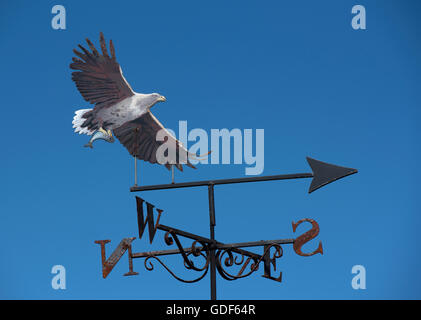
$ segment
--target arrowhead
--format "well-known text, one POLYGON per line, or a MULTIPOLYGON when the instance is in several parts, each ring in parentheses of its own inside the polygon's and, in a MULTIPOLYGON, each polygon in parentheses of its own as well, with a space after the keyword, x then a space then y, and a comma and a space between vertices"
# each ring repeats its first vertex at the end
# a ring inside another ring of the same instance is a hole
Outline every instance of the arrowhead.
POLYGON ((357 169, 343 167, 327 163, 307 157, 307 160, 313 172, 313 178, 309 190, 309 194, 316 190, 332 182, 342 178, 358 172, 357 169))

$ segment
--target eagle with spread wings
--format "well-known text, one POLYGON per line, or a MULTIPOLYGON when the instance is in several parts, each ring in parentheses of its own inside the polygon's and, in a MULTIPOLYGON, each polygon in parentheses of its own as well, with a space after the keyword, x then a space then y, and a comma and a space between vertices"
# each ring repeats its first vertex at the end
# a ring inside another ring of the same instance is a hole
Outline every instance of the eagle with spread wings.
POLYGON ((112 137, 112 131, 133 157, 152 163, 164 164, 169 170, 174 164, 179 170, 183 170, 182 164, 195 168, 188 159, 195 156, 187 151, 180 141, 170 134, 151 112, 150 108, 159 102, 165 102, 166 98, 158 93, 144 94, 134 92, 130 85, 124 77, 120 66, 116 59, 114 46, 111 39, 109 43, 110 54, 108 51, 104 37, 101 31, 100 36, 100 45, 102 54, 98 51, 89 39, 85 39, 91 51, 78 44, 81 51, 74 49, 73 51, 79 58, 73 57, 69 68, 77 71, 72 72, 72 79, 83 98, 88 102, 94 105, 94 109, 85 109, 77 110, 72 122, 76 133, 91 135, 97 132, 102 132, 112 137), (167 148, 164 163, 157 158, 157 150, 165 142, 167 148), (163 129, 163 139, 157 139, 157 134, 163 129))

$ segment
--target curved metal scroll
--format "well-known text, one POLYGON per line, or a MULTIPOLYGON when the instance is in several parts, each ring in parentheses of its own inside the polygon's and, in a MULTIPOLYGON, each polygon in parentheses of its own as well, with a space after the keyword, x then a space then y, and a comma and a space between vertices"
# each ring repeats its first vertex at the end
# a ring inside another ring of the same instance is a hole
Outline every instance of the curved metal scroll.
POLYGON ((183 258, 183 264, 186 269, 198 271, 203 273, 198 277, 191 280, 187 280, 182 278, 178 276, 160 259, 157 256, 153 255, 148 256, 144 261, 144 265, 146 270, 150 271, 154 270, 154 266, 151 259, 158 261, 173 277, 178 280, 185 283, 193 283, 199 281, 205 277, 209 269, 210 260, 209 249, 207 244, 201 243, 202 247, 197 247, 197 240, 192 243, 190 251, 186 252, 182 246, 180 241, 176 233, 171 230, 165 233, 164 240, 169 247, 175 243, 179 250, 183 258), (202 267, 197 267, 194 263, 189 257, 191 254, 195 257, 202 257, 206 260, 202 267), (204 251, 205 253, 201 252, 204 251))
POLYGON ((224 279, 232 281, 250 276, 252 274, 259 269, 259 265, 265 258, 269 254, 272 247, 274 247, 275 251, 270 261, 272 261, 276 270, 276 265, 275 263, 276 259, 281 258, 283 254, 283 250, 280 244, 271 244, 266 247, 263 255, 258 259, 254 257, 248 256, 246 254, 233 251, 233 249, 219 249, 216 254, 216 266, 219 273, 224 279), (223 266, 227 267, 231 267, 235 265, 239 266, 242 265, 240 271, 235 275, 228 272, 223 266), (243 274, 245 270, 249 264, 252 259, 254 261, 250 266, 250 271, 244 274, 243 274), (222 263, 222 259, 225 254, 229 255, 225 259, 224 263, 222 263), (240 260, 238 260, 239 256, 234 257, 233 253, 240 255, 240 260), (245 256, 248 258, 245 261, 245 256))

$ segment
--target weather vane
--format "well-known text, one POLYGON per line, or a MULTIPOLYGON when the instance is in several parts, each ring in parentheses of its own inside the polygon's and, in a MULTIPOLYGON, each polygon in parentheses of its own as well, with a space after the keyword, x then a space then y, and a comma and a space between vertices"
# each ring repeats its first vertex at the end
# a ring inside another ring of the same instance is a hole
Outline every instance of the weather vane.
POLYGON ((138 275, 133 266, 133 259, 143 258, 145 268, 150 271, 154 269, 153 261, 157 261, 177 280, 189 283, 200 281, 210 272, 211 299, 216 299, 216 277, 217 273, 223 278, 231 281, 247 277, 258 271, 263 263, 263 278, 282 282, 282 272, 277 272, 276 261, 283 256, 283 245, 291 244, 295 253, 301 256, 310 256, 323 253, 322 243, 312 252, 304 254, 301 250, 303 245, 319 235, 319 225, 315 220, 305 218, 291 224, 293 233, 300 224, 306 222, 312 225, 311 229, 298 237, 272 240, 266 240, 226 244, 215 239, 215 231, 216 221, 214 188, 218 185, 281 180, 312 178, 309 193, 340 178, 356 173, 356 169, 337 166, 306 157, 312 171, 308 173, 288 174, 174 183, 174 166, 183 171, 182 164, 195 168, 190 159, 198 159, 209 154, 197 155, 190 152, 157 120, 150 110, 156 103, 166 101, 165 97, 157 93, 143 94, 134 92, 124 77, 116 59, 113 41, 109 43, 110 53, 109 55, 104 37, 100 32, 101 55, 90 40, 86 39, 91 52, 79 45, 81 51, 73 50, 79 58, 73 58, 70 68, 78 71, 72 72, 72 78, 84 99, 90 103, 95 105, 93 109, 83 109, 76 111, 73 121, 75 132, 92 136, 85 146, 93 149, 93 143, 99 139, 112 143, 115 135, 135 159, 135 183, 130 192, 143 192, 155 190, 182 188, 208 187, 210 237, 205 237, 190 233, 161 223, 163 210, 139 197, 136 197, 138 228, 138 236, 141 240, 147 225, 149 233, 149 241, 152 243, 158 230, 165 232, 164 237, 165 243, 176 248, 158 251, 140 252, 133 252, 132 245, 135 237, 124 238, 108 258, 106 256, 106 244, 111 240, 99 240, 94 242, 101 245, 102 273, 105 279, 123 255, 128 251, 129 269, 125 276, 138 275), (159 185, 141 186, 137 184, 137 159, 164 165, 172 171, 172 183, 159 185), (197 274, 193 279, 184 279, 176 275, 160 258, 169 255, 180 255, 185 268, 197 274), (182 247, 180 236, 193 241, 190 247, 182 247), (232 266, 240 268, 234 274, 231 270, 232 266), (260 247, 260 252, 249 251, 260 247), (162 152, 164 144, 166 149, 162 152))
POLYGON ((105 279, 125 252, 128 251, 129 271, 124 276, 138 275, 133 268, 133 259, 144 258, 144 265, 147 271, 154 270, 153 259, 161 264, 173 277, 182 282, 191 283, 199 281, 204 278, 210 268, 211 278, 211 299, 216 300, 216 271, 226 280, 235 280, 247 277, 259 270, 259 265, 263 264, 263 277, 280 282, 282 281, 282 273, 273 276, 271 269, 276 270, 276 261, 284 255, 282 245, 292 244, 294 252, 301 256, 310 256, 323 253, 322 243, 320 241, 317 249, 310 253, 303 253, 301 249, 303 245, 316 237, 319 233, 319 225, 315 220, 306 218, 292 223, 293 233, 302 222, 308 222, 313 226, 310 230, 295 238, 257 241, 225 244, 215 239, 215 228, 216 224, 214 186, 219 185, 265 181, 313 178, 308 192, 310 193, 334 181, 357 172, 357 170, 330 164, 306 157, 313 173, 302 173, 230 179, 225 179, 143 186, 133 186, 130 190, 134 192, 169 189, 208 186, 210 238, 193 234, 161 223, 161 216, 164 210, 156 209, 154 205, 136 196, 139 239, 143 236, 146 226, 148 226, 150 244, 154 240, 157 229, 165 232, 164 239, 167 246, 176 245, 177 249, 133 253, 131 244, 136 237, 124 238, 107 260, 105 246, 111 240, 99 240, 94 242, 101 245, 101 252, 103 276, 105 279), (189 280, 176 275, 159 257, 173 254, 181 254, 186 269, 199 273, 197 277, 189 280), (179 236, 193 241, 190 247, 186 248, 182 246, 179 236), (258 253, 244 249, 263 247, 262 253, 258 253), (235 274, 226 269, 237 266, 241 269, 235 274), (201 266, 194 262, 193 258, 202 259, 201 266), (157 213, 156 223, 154 216, 154 208, 157 213), (143 210, 146 205, 146 218, 143 210))

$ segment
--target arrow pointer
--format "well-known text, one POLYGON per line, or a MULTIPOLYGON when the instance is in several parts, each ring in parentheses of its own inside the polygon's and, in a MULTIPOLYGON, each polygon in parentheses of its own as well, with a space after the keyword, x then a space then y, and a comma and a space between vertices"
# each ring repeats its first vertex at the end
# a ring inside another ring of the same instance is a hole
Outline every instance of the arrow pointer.
POLYGON ((330 183, 347 176, 357 173, 358 171, 357 169, 349 168, 335 165, 331 164, 307 157, 307 161, 311 168, 313 172, 313 178, 308 192, 311 193, 316 190, 330 183))

